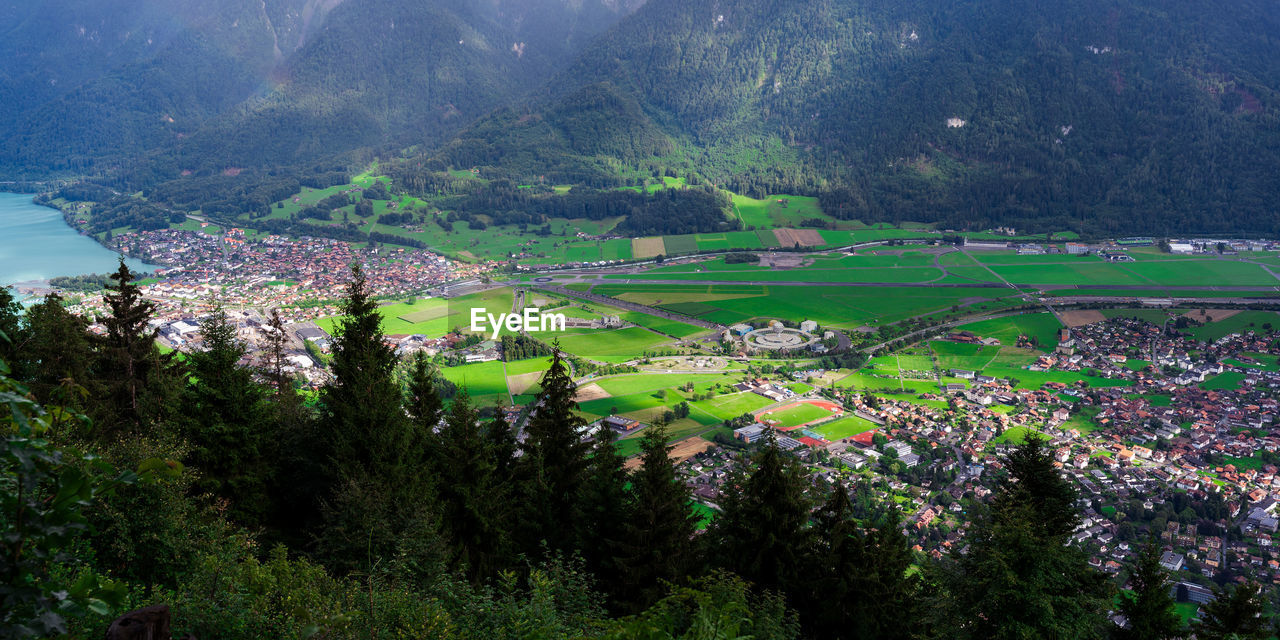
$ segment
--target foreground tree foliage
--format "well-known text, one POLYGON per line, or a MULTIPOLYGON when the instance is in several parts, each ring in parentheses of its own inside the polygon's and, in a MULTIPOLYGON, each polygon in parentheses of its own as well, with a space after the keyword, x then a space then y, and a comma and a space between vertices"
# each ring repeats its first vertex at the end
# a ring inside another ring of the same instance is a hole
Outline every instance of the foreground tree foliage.
POLYGON ((989 508, 979 516, 968 536, 969 549, 939 566, 935 578, 940 591, 933 612, 937 617, 933 623, 948 629, 954 638, 1037 638, 1056 639, 1105 637, 1113 588, 1104 574, 1089 567, 1087 553, 1068 542, 1079 516, 1075 506, 1075 491, 1055 468, 1042 439, 1030 437, 1006 458, 1007 477, 1000 485, 989 508))
POLYGON ((1169 591, 1168 575, 1159 564, 1160 548, 1150 541, 1142 549, 1130 575, 1131 591, 1120 593, 1119 611, 1126 619, 1126 625, 1115 630, 1112 636, 1120 640, 1163 640, 1180 637, 1183 625, 1174 608, 1174 600, 1169 591))
POLYGON ((1245 583, 1226 590, 1215 590, 1216 599, 1203 606, 1200 616, 1202 620, 1193 629, 1198 639, 1211 640, 1263 640, 1274 636, 1271 626, 1266 604, 1258 583, 1245 583))
MULTIPOLYGON (((652 425, 641 438, 640 464, 629 471, 608 428, 588 435, 573 399, 576 386, 557 352, 520 434, 505 417, 483 419, 464 388, 454 395, 425 358, 409 361, 403 385, 362 274, 356 269, 333 347, 334 378, 312 403, 303 401, 285 364, 282 323, 273 315, 263 370, 248 368, 230 320, 220 311, 202 319, 205 349, 185 355, 182 367, 157 353, 147 328, 150 311, 120 272, 110 292, 123 319, 101 318, 114 333, 90 340, 86 325, 51 296, 5 326, 24 339, 8 347, 21 368, 0 367, 6 447, 0 451, 0 637, 96 637, 120 611, 159 602, 173 608, 175 632, 211 638, 795 638, 1097 638, 1109 632, 1110 585, 1067 540, 1076 523, 1074 494, 1035 438, 1006 456, 1007 477, 971 532, 969 551, 938 563, 910 550, 896 509, 878 505, 869 485, 814 487, 796 460, 767 439, 726 487, 708 530, 699 534, 689 492, 670 457, 665 425, 652 425), (17 515, 38 507, 39 518, 17 515)), ((1131 624, 1121 637, 1168 638, 1171 630, 1165 578, 1148 552, 1132 571, 1133 592, 1119 601, 1131 624)), ((1267 620, 1256 586, 1241 586, 1204 608, 1198 637, 1265 637, 1267 620)))

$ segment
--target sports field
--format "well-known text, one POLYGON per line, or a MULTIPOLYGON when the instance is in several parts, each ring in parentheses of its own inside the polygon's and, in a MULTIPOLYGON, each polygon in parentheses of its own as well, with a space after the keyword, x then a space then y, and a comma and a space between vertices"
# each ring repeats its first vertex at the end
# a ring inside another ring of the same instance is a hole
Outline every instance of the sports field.
POLYGON ((793 428, 830 417, 838 412, 827 402, 803 401, 766 412, 757 414, 757 419, 775 421, 779 429, 788 429, 793 428))
POLYGON ((834 442, 841 439, 878 428, 877 424, 856 416, 850 415, 810 428, 816 433, 820 435, 825 439, 834 442))

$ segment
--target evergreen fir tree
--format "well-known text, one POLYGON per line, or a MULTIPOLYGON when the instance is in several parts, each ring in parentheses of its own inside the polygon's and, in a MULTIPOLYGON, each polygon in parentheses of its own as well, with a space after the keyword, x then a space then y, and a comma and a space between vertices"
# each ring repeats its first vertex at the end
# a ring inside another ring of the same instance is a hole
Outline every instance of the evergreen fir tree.
POLYGON ((403 410, 401 389, 393 376, 397 360, 393 348, 386 343, 376 305, 370 297, 362 268, 355 264, 342 309, 344 317, 338 322, 333 351, 333 381, 321 391, 322 415, 319 424, 319 439, 328 468, 324 523, 318 542, 335 568, 349 570, 393 556, 411 541, 408 536, 430 535, 435 529, 430 475, 423 472, 429 461, 426 449, 403 410))
POLYGON ((719 501, 722 511, 710 524, 706 537, 713 561, 764 589, 786 592, 796 584, 803 551, 808 547, 807 532, 810 504, 806 491, 808 480, 796 460, 783 454, 771 432, 764 446, 754 459, 755 469, 746 477, 737 477, 725 483, 719 501))
POLYGON ((1161 640, 1180 637, 1182 630, 1181 620, 1175 611, 1174 600, 1169 593, 1168 573, 1160 566, 1160 549, 1153 543, 1148 543, 1141 550, 1130 575, 1131 591, 1120 593, 1119 611, 1127 620, 1126 626, 1115 630, 1113 636, 1119 640, 1161 640))
POLYGON ((628 511, 627 473, 624 467, 624 460, 618 451, 613 430, 602 424, 596 433, 588 468, 588 481, 584 484, 580 501, 581 510, 578 535, 586 568, 596 576, 603 590, 615 598, 621 595, 622 589, 621 569, 616 560, 624 540, 628 511))
POLYGON ((901 534, 896 509, 886 513, 873 531, 862 530, 853 517, 854 506, 843 483, 837 483, 826 501, 814 515, 813 550, 805 560, 808 577, 801 592, 803 602, 798 604, 803 613, 802 619, 814 637, 886 639, 914 637, 918 624, 918 579, 907 575, 912 559, 906 538, 901 534))
POLYGON ((227 499, 232 518, 245 525, 259 524, 269 509, 267 448, 274 440, 274 422, 269 419, 270 408, 266 405, 267 390, 254 379, 252 370, 239 364, 246 353, 224 311, 220 308, 201 324, 204 349, 191 351, 187 357, 192 377, 185 393, 185 405, 189 418, 185 423, 187 440, 191 444, 190 463, 201 471, 194 488, 227 499))
POLYGON ((514 487, 512 475, 518 449, 517 435, 503 415, 500 413, 484 426, 484 437, 488 454, 494 469, 493 474, 497 481, 510 487, 514 487))
POLYGON ((133 283, 134 276, 122 259, 103 298, 111 313, 100 319, 107 335, 95 338, 97 358, 94 367, 94 374, 101 389, 100 401, 93 415, 96 433, 102 438, 120 430, 136 433, 172 413, 180 390, 170 355, 161 355, 155 343, 158 331, 147 326, 154 315, 154 305, 142 298, 140 288, 133 283))
POLYGON ((574 538, 578 509, 578 498, 586 479, 588 448, 580 436, 587 423, 576 412, 577 404, 573 399, 576 389, 557 348, 550 367, 542 379, 540 391, 534 403, 533 413, 527 422, 519 467, 523 514, 520 519, 526 530, 523 536, 530 553, 537 554, 544 544, 552 551, 570 552, 578 547, 574 538))
POLYGON ((271 314, 268 319, 264 354, 265 358, 263 374, 272 384, 277 400, 290 396, 294 393, 293 378, 285 369, 287 365, 287 352, 288 336, 278 309, 272 309, 271 314))
POLYGON ((505 566, 509 539, 504 516, 508 497, 494 475, 494 465, 476 410, 472 407, 468 393, 463 389, 455 397, 440 432, 435 462, 438 479, 438 493, 443 530, 450 552, 448 569, 464 571, 473 582, 478 582, 505 566))
POLYGON ((412 419, 415 425, 422 434, 431 434, 436 428, 444 417, 444 405, 435 382, 436 370, 425 353, 420 351, 414 354, 409 379, 405 410, 412 419))
POLYGON ((633 611, 643 610, 660 598, 670 584, 674 584, 686 575, 693 556, 692 537, 696 530, 696 518, 691 510, 692 496, 690 490, 676 475, 675 467, 669 456, 671 447, 667 445, 668 432, 665 423, 656 423, 645 430, 641 440, 642 466, 631 476, 632 486, 631 498, 623 532, 621 552, 617 559, 623 588, 622 601, 633 611))
POLYGON ((86 320, 67 312, 58 294, 51 294, 27 310, 26 319, 29 335, 27 342, 23 349, 28 364, 27 373, 30 389, 35 397, 44 403, 55 403, 80 411, 86 410, 93 386, 90 373, 93 357, 86 320))
POLYGON ((25 379, 25 367, 19 356, 20 349, 27 339, 27 331, 22 320, 22 306, 14 297, 11 289, 6 286, 0 286, 0 360, 8 365, 11 376, 16 379, 25 379))
POLYGON ((935 580, 941 588, 939 600, 929 611, 934 617, 933 625, 947 637, 1011 639, 1019 638, 1082 639, 1106 637, 1113 588, 1106 576, 1088 565, 1088 553, 1070 543, 1071 523, 1076 522, 1074 491, 1055 468, 1041 440, 1032 436, 1008 457, 1009 478, 1002 481, 988 510, 977 516, 968 537, 969 550, 941 566, 935 580))
POLYGON ((1200 608, 1200 622, 1194 626, 1195 637, 1199 640, 1265 640, 1273 636, 1269 615, 1266 610, 1266 602, 1261 592, 1261 588, 1256 582, 1249 582, 1237 586, 1229 590, 1215 589, 1215 599, 1200 608))

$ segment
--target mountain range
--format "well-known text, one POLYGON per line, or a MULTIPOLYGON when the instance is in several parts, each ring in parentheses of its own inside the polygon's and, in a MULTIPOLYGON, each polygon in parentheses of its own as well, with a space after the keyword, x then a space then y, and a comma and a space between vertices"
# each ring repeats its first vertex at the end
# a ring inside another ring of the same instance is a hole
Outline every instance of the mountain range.
POLYGON ((817 0, 613 1, 609 0, 261 1, 218 0, 170 11, 171 3, 145 0, 115 12, 74 0, 50 0, 56 12, 14 4, 0 9, 0 24, 9 25, 0 55, 0 170, 14 175, 103 174, 127 169, 143 183, 238 169, 384 159, 430 173, 465 168, 518 181, 613 186, 659 175, 680 175, 745 194, 792 193, 819 195, 828 214, 867 222, 932 222, 956 229, 1003 225, 1105 232, 1280 233, 1280 64, 1280 12, 1262 0, 1227 0, 1211 9, 1181 0, 951 1, 817 0))

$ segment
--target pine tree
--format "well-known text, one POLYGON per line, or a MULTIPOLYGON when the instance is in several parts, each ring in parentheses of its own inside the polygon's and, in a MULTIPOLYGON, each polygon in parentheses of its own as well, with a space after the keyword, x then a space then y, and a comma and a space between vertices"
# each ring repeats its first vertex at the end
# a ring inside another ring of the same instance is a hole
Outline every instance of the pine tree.
POLYGON ((577 536, 581 543, 581 550, 587 569, 595 575, 603 590, 616 598, 622 592, 622 575, 616 559, 624 540, 629 496, 627 491, 628 475, 624 467, 624 460, 619 453, 613 430, 602 424, 597 430, 588 469, 588 481, 584 484, 580 500, 581 514, 578 521, 579 529, 577 536))
POLYGON ((1266 611, 1266 602, 1261 592, 1261 588, 1256 582, 1249 582, 1227 590, 1215 589, 1215 599, 1202 606, 1200 613, 1200 623, 1194 626, 1195 637, 1199 640, 1264 640, 1273 636, 1270 624, 1270 616, 1266 611))
POLYGON ((275 440, 274 423, 269 417, 270 410, 265 400, 269 392, 254 379, 252 370, 240 364, 247 351, 235 334, 236 329, 220 307, 200 325, 205 349, 190 352, 187 357, 192 377, 185 393, 185 405, 189 418, 185 423, 187 440, 191 443, 190 463, 201 471, 195 488, 228 500, 231 516, 243 525, 259 524, 269 509, 267 447, 275 440))
POLYGON ((520 519, 526 530, 523 537, 531 554, 537 554, 544 544, 552 551, 570 552, 578 547, 574 537, 578 511, 578 498, 586 479, 588 448, 580 436, 587 423, 576 413, 577 403, 573 400, 576 390, 557 348, 550 367, 540 382, 542 388, 535 401, 532 416, 528 419, 519 467, 523 514, 520 519))
POLYGON ((102 391, 97 409, 93 416, 96 431, 101 438, 121 430, 136 433, 171 414, 175 408, 179 387, 170 355, 161 355, 155 343, 158 331, 147 326, 154 315, 154 305, 142 298, 140 288, 133 283, 134 276, 122 259, 103 298, 110 311, 109 315, 100 319, 107 335, 94 338, 97 355, 94 374, 102 391))
POLYGON ((805 559, 807 578, 803 583, 802 619, 814 637, 886 639, 914 637, 918 620, 918 579, 906 573, 913 561, 905 536, 900 532, 897 510, 884 513, 874 531, 867 531, 859 527, 853 516, 854 506, 844 485, 838 482, 826 501, 814 515, 812 550, 805 559))
POLYGON ((27 310, 26 319, 29 336, 23 349, 28 365, 26 372, 33 395, 43 403, 55 403, 80 411, 85 410, 94 385, 90 374, 93 357, 85 320, 66 311, 62 304, 62 298, 55 294, 51 294, 27 310))
POLYGON ((437 373, 426 354, 420 351, 414 354, 409 377, 408 392, 405 409, 422 434, 431 434, 436 428, 444 417, 444 404, 440 397, 435 380, 437 373))
POLYGON ((434 460, 439 481, 438 494, 444 534, 449 548, 449 570, 463 570, 473 582, 478 582, 505 566, 509 539, 504 516, 508 498, 494 474, 494 465, 476 410, 472 407, 468 393, 463 389, 455 397, 439 434, 438 449, 434 460))
POLYGON ((1131 591, 1120 593, 1119 611, 1127 620, 1126 626, 1115 630, 1113 636, 1120 640, 1161 640, 1180 637, 1182 630, 1182 623, 1175 610, 1174 600, 1169 593, 1168 575, 1160 565, 1160 549, 1153 543, 1147 543, 1139 554, 1130 576, 1131 591))
POLYGON ((688 486, 679 480, 669 455, 671 448, 667 443, 668 432, 665 424, 657 423, 646 429, 641 441, 642 465, 632 476, 632 494, 624 527, 621 552, 617 558, 623 587, 622 600, 633 612, 645 609, 667 591, 667 585, 675 583, 686 575, 693 557, 692 538, 696 530, 696 518, 691 510, 692 496, 688 486))
POLYGON ((342 309, 344 318, 338 322, 333 351, 333 379, 321 392, 322 412, 318 436, 328 470, 324 520, 319 543, 336 569, 349 570, 393 556, 411 541, 407 536, 429 536, 435 529, 430 476, 423 472, 429 461, 425 446, 404 412, 401 389, 393 376, 397 360, 393 348, 386 343, 377 309, 369 294, 363 270, 355 264, 342 309))
POLYGON ((803 550, 808 547, 807 532, 810 504, 806 491, 808 481, 796 460, 783 454, 771 432, 764 446, 754 459, 755 469, 746 477, 736 477, 725 483, 719 501, 722 511, 711 523, 706 536, 710 557, 724 568, 737 573, 763 589, 786 592, 797 583, 803 550))
POLYGON ((272 309, 271 314, 267 322, 267 329, 264 352, 265 358, 263 375, 271 382, 277 401, 294 393, 293 377, 286 372, 287 361, 286 356, 288 337, 278 309, 272 309))
POLYGON ((505 484, 510 488, 514 488, 514 480, 512 474, 516 459, 516 454, 519 447, 516 433, 503 415, 500 413, 484 426, 484 437, 488 454, 494 469, 494 476, 498 482, 505 484))
POLYGON ((996 510, 1024 506, 1033 510, 1031 522, 1040 526, 1047 537, 1069 535, 1080 522, 1080 515, 1075 503, 1079 495, 1068 481, 1057 471, 1041 437, 1031 437, 1005 457, 1004 464, 1011 478, 1015 478, 1018 482, 1003 482, 993 498, 992 508, 996 510))
POLYGON ((946 637, 1010 639, 1021 638, 1105 638, 1108 626, 1106 612, 1111 606, 1112 587, 1105 575, 1089 566, 1087 553, 1070 543, 1071 523, 1076 522, 1074 491, 1054 467, 1041 439, 1031 437, 1008 457, 1009 477, 1001 482, 990 507, 976 517, 969 534, 969 550, 938 567, 939 574, 934 577, 944 595, 928 610, 946 637))
POLYGON ((25 367, 19 356, 20 349, 27 339, 27 330, 22 321, 22 306, 15 299, 10 288, 6 286, 0 286, 0 360, 8 365, 11 376, 17 379, 25 378, 25 367))

